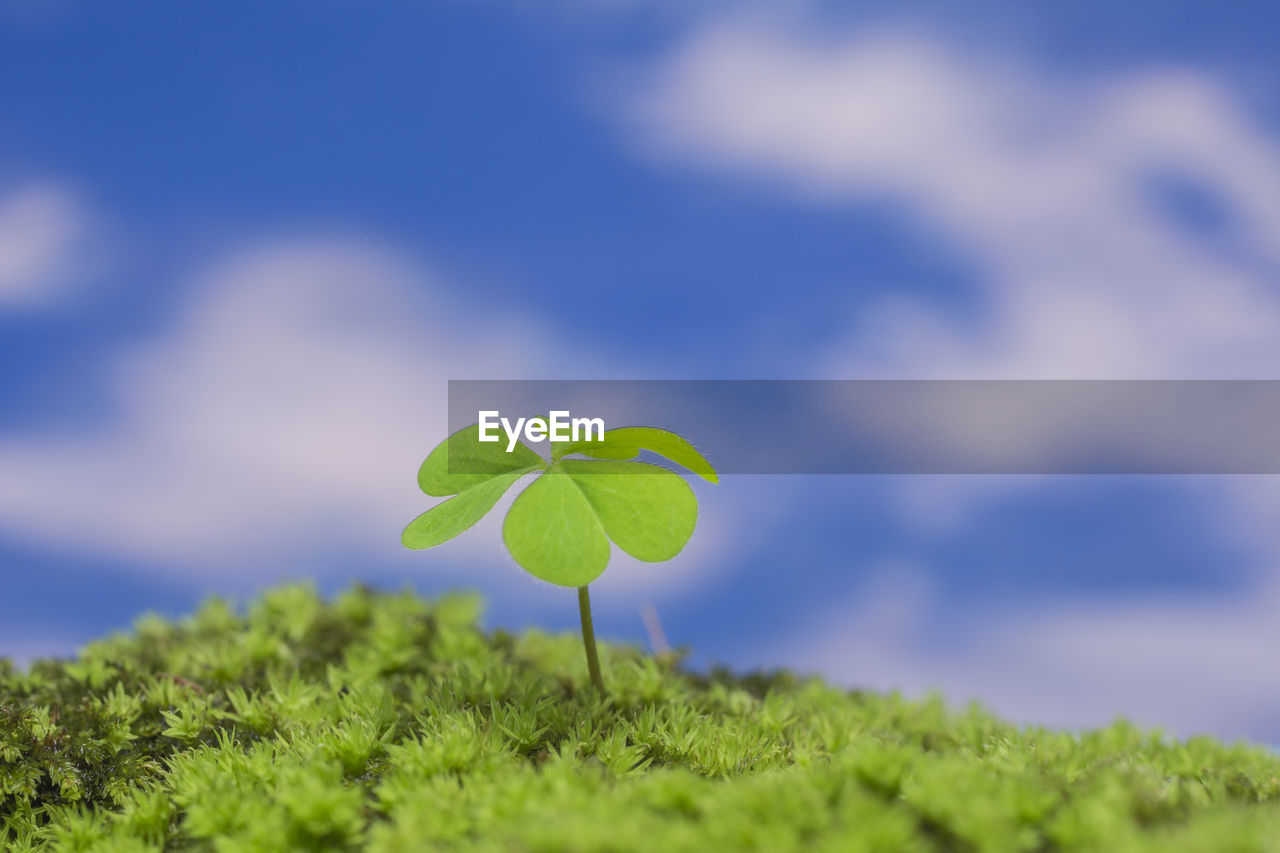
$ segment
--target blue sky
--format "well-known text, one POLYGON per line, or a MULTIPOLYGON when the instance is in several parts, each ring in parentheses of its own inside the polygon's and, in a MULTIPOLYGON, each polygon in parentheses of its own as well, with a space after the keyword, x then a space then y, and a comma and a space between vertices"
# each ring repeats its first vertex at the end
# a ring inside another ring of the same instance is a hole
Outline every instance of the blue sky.
MULTIPOLYGON (((399 551, 398 529, 424 506, 412 473, 442 432, 447 378, 985 378, 1280 378, 1280 18, 1251 4, 941 4, 700 4, 573 2, 128 4, 0 0, 0 559, 7 591, 0 650, 20 658, 63 652, 150 609, 179 614, 208 591, 243 596, 280 579, 312 577, 327 591, 355 579, 432 591, 470 585, 488 596, 492 625, 574 627, 572 595, 525 578, 501 551, 493 523, 426 555, 399 551)), ((695 648, 697 662, 794 666, 852 684, 978 699, 1021 720, 1088 726, 1122 715, 1169 729, 1280 741, 1280 674, 1267 651, 1280 642, 1280 486, 1270 478, 732 478, 701 492, 704 519, 687 552, 661 567, 617 560, 593 596, 604 633, 642 641, 638 603, 654 602, 673 641, 695 648)))

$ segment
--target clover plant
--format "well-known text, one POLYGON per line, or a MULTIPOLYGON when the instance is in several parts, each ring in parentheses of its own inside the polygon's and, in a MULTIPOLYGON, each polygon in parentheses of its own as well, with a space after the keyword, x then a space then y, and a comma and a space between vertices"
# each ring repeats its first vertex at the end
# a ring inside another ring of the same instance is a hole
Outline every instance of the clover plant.
POLYGON ((600 439, 552 443, 549 461, 519 441, 509 452, 503 442, 480 442, 478 424, 452 434, 429 454, 418 472, 419 487, 428 495, 448 498, 417 517, 402 531, 402 543, 409 549, 428 549, 455 537, 478 522, 517 481, 531 473, 539 475, 514 500, 503 523, 503 541, 516 562, 534 577, 562 586, 577 588, 584 643, 592 685, 604 694, 592 625, 588 585, 605 571, 611 552, 610 541, 638 560, 660 563, 677 555, 692 535, 697 520, 697 500, 685 478, 660 466, 632 460, 644 449, 682 466, 714 484, 719 479, 712 465, 685 439, 670 431, 647 427, 625 427, 605 431, 600 439))

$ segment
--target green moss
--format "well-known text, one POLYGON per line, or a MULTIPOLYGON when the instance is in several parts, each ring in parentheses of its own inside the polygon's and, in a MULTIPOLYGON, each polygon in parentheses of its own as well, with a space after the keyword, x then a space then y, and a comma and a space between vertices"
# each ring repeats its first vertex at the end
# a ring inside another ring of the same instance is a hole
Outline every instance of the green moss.
POLYGON ((941 703, 836 689, 786 676, 691 675, 627 648, 602 648, 611 694, 608 705, 592 698, 578 636, 484 634, 474 626, 479 602, 461 596, 435 601, 355 589, 327 603, 305 586, 270 591, 242 614, 216 600, 182 623, 143 618, 132 633, 91 644, 75 662, 41 661, 24 674, 0 661, 0 836, 10 850, 339 850, 343 849, 612 850, 1270 850, 1280 836, 1280 759, 1263 749, 1200 738, 1179 742, 1123 723, 1084 734, 1013 727, 976 708, 949 710, 941 703))

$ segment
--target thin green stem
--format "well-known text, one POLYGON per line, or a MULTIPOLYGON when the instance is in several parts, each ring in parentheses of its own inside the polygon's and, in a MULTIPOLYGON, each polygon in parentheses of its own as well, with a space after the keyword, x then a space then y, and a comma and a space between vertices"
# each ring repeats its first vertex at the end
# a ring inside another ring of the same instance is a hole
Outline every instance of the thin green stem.
POLYGON ((585 585, 578 588, 578 596, 583 638, 587 659, 591 682, 594 688, 603 696, 605 691, 598 658, 591 613, 588 589, 585 585))

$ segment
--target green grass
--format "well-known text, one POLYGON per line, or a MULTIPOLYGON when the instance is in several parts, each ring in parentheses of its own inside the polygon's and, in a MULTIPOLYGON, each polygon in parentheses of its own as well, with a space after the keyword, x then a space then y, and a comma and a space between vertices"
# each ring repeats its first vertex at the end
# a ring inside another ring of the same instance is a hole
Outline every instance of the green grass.
POLYGON ((841 690, 783 675, 698 677, 628 648, 602 648, 610 698, 603 702, 589 690, 578 636, 484 634, 475 625, 479 602, 459 596, 438 601, 353 590, 328 603, 303 586, 269 592, 242 613, 215 599, 182 623, 143 618, 132 633, 94 642, 75 662, 40 661, 23 674, 0 661, 0 831, 9 850, 494 850, 1100 850, 1269 850, 1280 844, 1280 759, 1264 749, 1200 738, 1180 742, 1121 723, 1083 734, 1014 727, 976 708, 952 711, 939 702, 841 690))

